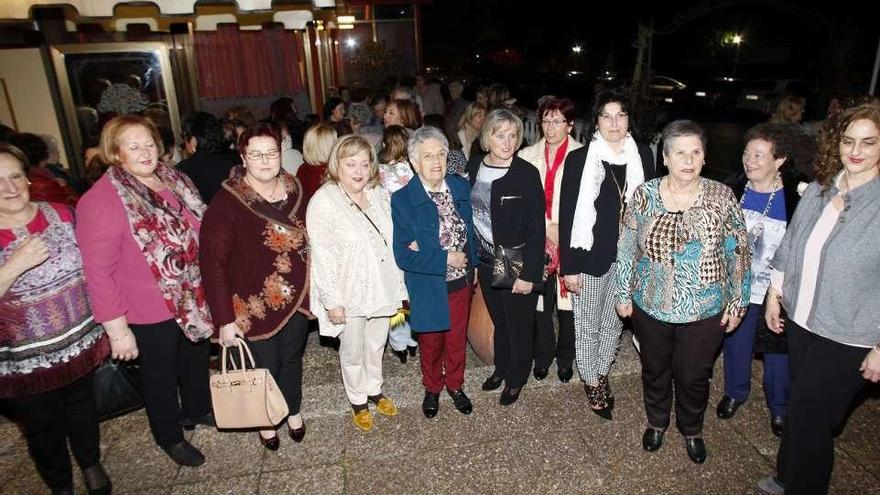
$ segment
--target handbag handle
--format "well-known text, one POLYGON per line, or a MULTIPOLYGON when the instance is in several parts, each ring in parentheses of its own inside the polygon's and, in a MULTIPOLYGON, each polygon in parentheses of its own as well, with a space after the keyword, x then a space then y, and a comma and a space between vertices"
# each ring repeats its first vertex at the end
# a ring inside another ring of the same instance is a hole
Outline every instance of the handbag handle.
MULTIPOLYGON (((239 352, 242 369, 246 369, 245 352, 249 358, 251 369, 256 369, 255 361, 251 351, 244 340, 240 337, 236 336, 236 342, 239 352)), ((227 353, 231 349, 228 347, 223 347, 221 358, 222 365, 221 366, 223 375, 227 373, 227 353)), ((233 361, 232 366, 234 370, 238 370, 238 368, 233 361)))

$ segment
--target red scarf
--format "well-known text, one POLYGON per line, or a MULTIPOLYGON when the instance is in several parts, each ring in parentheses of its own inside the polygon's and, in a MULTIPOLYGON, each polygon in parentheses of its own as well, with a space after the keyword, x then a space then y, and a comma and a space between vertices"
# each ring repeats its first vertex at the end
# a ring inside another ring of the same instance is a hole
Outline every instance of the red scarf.
POLYGON ((568 142, 568 137, 566 137, 557 150, 552 165, 549 158, 549 143, 545 143, 545 163, 547 167, 544 186, 545 200, 545 212, 546 218, 551 219, 552 215, 554 193, 555 177, 558 169, 564 161, 566 154, 568 142))

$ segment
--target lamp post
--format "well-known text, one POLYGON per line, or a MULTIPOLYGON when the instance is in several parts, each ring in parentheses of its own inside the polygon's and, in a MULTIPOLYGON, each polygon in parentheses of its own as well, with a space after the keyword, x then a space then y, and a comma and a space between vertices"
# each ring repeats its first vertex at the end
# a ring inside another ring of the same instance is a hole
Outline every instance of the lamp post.
POLYGON ((731 41, 736 47, 735 55, 733 65, 732 76, 730 77, 735 78, 736 74, 736 70, 740 51, 740 47, 744 40, 740 34, 734 34, 731 41))

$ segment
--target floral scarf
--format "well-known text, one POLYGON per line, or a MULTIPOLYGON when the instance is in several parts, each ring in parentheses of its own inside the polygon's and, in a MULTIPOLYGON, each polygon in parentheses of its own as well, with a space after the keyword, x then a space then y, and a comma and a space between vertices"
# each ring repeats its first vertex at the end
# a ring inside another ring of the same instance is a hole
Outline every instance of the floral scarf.
MULTIPOLYGON (((213 335, 213 326, 201 278, 198 259, 198 234, 181 210, 177 210, 158 194, 147 187, 120 167, 112 166, 107 171, 109 180, 115 187, 125 209, 134 239, 142 251, 152 274, 155 278, 168 308, 188 339, 195 342, 213 335)), ((181 208, 188 208, 200 221, 205 211, 206 207, 190 180, 176 170, 159 162, 155 174, 181 202, 181 208)))

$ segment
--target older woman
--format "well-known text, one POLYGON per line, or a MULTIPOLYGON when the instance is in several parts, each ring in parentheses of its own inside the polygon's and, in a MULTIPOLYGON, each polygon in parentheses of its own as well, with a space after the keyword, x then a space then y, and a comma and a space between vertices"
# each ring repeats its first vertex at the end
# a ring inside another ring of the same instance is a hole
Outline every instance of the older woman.
POLYGON ((422 126, 422 115, 416 103, 410 100, 404 99, 393 99, 386 105, 384 116, 384 126, 399 125, 411 130, 414 130, 422 126))
MULTIPOLYGON (((647 179, 653 178, 653 156, 648 148, 635 142, 632 133, 635 125, 629 100, 619 92, 608 91, 597 94, 593 105, 587 145, 571 153, 566 160, 560 194, 558 238, 560 249, 560 268, 567 290, 572 292, 574 319, 574 343, 577 366, 592 412, 610 421, 614 404, 608 376, 619 347, 622 322, 615 313, 615 272, 622 215, 636 188, 647 179)), ((560 316, 560 334, 563 320, 560 316)))
MULTIPOLYGON (((216 326, 215 336, 224 347, 235 345, 237 336, 247 338, 258 367, 269 369, 291 410, 287 420, 289 436, 296 442, 302 442, 306 429, 299 412, 302 398, 302 358, 308 331, 308 244, 303 220, 304 204, 300 185, 294 177, 281 169, 281 138, 271 124, 261 123, 244 132, 238 141, 243 166, 235 168, 205 215, 200 235, 202 248, 200 254, 208 303, 216 326)), ((259 441, 269 450, 277 450, 280 442, 274 428, 260 431, 259 441)))
POLYGON ((318 124, 308 129, 305 134, 303 148, 304 165, 297 170, 296 176, 301 183, 303 194, 303 203, 307 204, 312 196, 324 181, 331 150, 337 139, 337 133, 335 128, 328 124, 318 124))
POLYGON ((784 336, 777 336, 768 330, 763 320, 763 305, 770 279, 770 262, 785 233, 799 200, 797 188, 799 178, 793 165, 789 164, 796 138, 789 126, 764 123, 749 129, 745 136, 746 145, 742 157, 744 172, 735 178, 731 185, 742 206, 752 254, 750 308, 738 329, 725 337, 723 345, 724 365, 724 395, 716 407, 716 415, 723 420, 731 418, 750 395, 753 353, 762 353, 764 365, 763 386, 768 407, 771 414, 771 430, 776 437, 782 435, 789 389, 788 355, 784 336))
MULTIPOLYGON (((565 158, 573 151, 584 146, 569 135, 573 127, 575 115, 575 106, 571 100, 552 98, 542 103, 538 110, 542 136, 536 143, 521 150, 517 155, 537 168, 544 188, 545 210, 546 248, 552 259, 559 259, 559 228, 560 198, 565 158)), ((563 382, 568 382, 573 374, 573 364, 575 357, 575 331, 571 300, 554 277, 547 281, 543 297, 538 304, 538 311, 535 318, 535 352, 534 375, 537 380, 543 380, 548 374, 550 365, 556 358, 558 378, 563 382), (559 323, 559 337, 557 341, 552 314, 555 305, 559 323)))
POLYGON ((854 401, 867 382, 880 382, 880 307, 876 303, 880 295, 880 252, 877 248, 880 230, 880 108, 870 104, 846 109, 831 125, 821 144, 816 170, 817 181, 809 186, 770 264, 773 269, 766 304, 766 323, 772 331, 787 334, 790 362, 791 390, 788 405, 788 413, 777 461, 778 477, 762 479, 758 486, 767 493, 827 493, 834 455, 833 433, 844 421, 854 401), (783 322, 781 312, 784 307, 787 317, 783 322))
POLYGON ((368 402, 375 404, 379 413, 386 416, 396 416, 397 408, 392 400, 382 394, 382 360, 391 316, 396 314, 407 295, 392 252, 392 226, 389 195, 378 183, 378 172, 374 150, 363 137, 352 135, 343 137, 334 145, 328 166, 328 180, 315 194, 309 204, 306 219, 312 254, 310 307, 318 318, 321 335, 340 338, 339 357, 346 394, 353 410, 353 422, 357 428, 367 432, 372 428, 373 418, 368 407, 368 402))
POLYGON ((676 426, 686 439, 686 450, 692 462, 703 463, 706 458, 706 447, 701 435, 704 414, 709 396, 709 383, 715 358, 725 332, 733 331, 745 314, 749 299, 750 256, 742 213, 730 189, 723 184, 700 177, 705 158, 705 132, 695 122, 679 120, 668 124, 663 131, 663 157, 670 174, 646 182, 636 189, 626 209, 617 255, 617 311, 622 318, 632 316, 634 332, 639 342, 645 405, 648 423, 642 439, 643 448, 649 452, 660 448, 664 432, 669 423, 673 380, 675 384, 676 426))
POLYGON ((469 161, 474 142, 479 138, 481 130, 485 120, 487 110, 485 104, 474 102, 467 106, 457 126, 457 138, 461 146, 461 150, 469 161))
POLYGON ((421 346, 421 367, 425 392, 422 408, 425 417, 433 418, 439 410, 439 394, 445 387, 458 411, 464 414, 472 413, 472 403, 463 390, 467 333, 473 272, 476 256, 469 185, 464 178, 446 174, 448 142, 440 129, 424 127, 414 132, 408 143, 409 157, 419 175, 392 196, 392 215, 394 226, 394 250, 397 263, 404 272, 404 277, 410 297, 411 327, 418 333, 421 346))
POLYGON ((545 226, 544 220, 545 202, 539 174, 535 167, 515 155, 522 142, 523 122, 508 109, 498 109, 490 112, 482 129, 480 140, 482 148, 489 152, 483 156, 473 156, 468 164, 479 262, 478 276, 482 294, 495 329, 494 340, 495 370, 482 385, 483 390, 494 390, 505 384, 500 399, 501 406, 516 402, 532 368, 535 309, 538 297, 535 285, 542 283, 544 266, 545 226), (518 252, 522 259, 521 269, 511 287, 493 287, 493 266, 502 259, 504 249, 518 252))
POLYGON ((206 208, 193 184, 186 176, 158 161, 162 148, 157 131, 146 119, 135 115, 123 115, 111 119, 104 127, 101 137, 101 160, 111 165, 105 174, 81 199, 77 208, 76 236, 81 249, 89 297, 97 321, 103 324, 112 341, 117 341, 122 357, 140 356, 145 404, 150 427, 157 444, 177 463, 190 466, 203 465, 205 456, 184 438, 181 427, 214 423, 208 386, 209 337, 214 329, 207 304, 198 261, 198 230, 206 208))
MULTIPOLYGON (((102 328, 96 325, 87 300, 81 260, 74 233, 73 209, 66 205, 30 201, 26 171, 28 160, 20 150, 7 144, 0 144, 0 331, 0 402, 22 426, 30 454, 43 481, 54 493, 73 494, 73 478, 68 441, 90 494, 110 494, 110 481, 100 462, 101 457, 98 422, 93 393, 93 371, 108 356, 108 341, 102 328)), ((118 341, 110 341, 115 356, 124 357, 118 341)))

